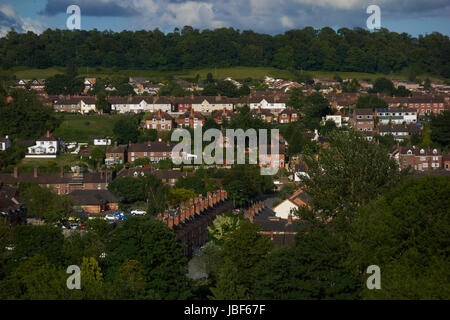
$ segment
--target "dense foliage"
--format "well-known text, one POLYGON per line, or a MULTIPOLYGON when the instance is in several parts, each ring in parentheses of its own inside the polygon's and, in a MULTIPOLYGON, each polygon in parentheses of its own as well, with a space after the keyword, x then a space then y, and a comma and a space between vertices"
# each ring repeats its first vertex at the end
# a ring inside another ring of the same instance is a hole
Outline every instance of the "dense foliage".
POLYGON ((119 32, 93 30, 89 31, 47 30, 39 35, 30 32, 22 34, 12 31, 5 37, 0 39, 1 68, 7 69, 16 66, 43 68, 54 66, 66 66, 69 61, 79 66, 94 67, 109 67, 139 69, 175 70, 210 67, 253 66, 273 66, 284 69, 291 68, 306 70, 351 71, 374 73, 379 72, 383 73, 398 72, 406 68, 416 74, 427 72, 450 78, 450 42, 448 37, 439 33, 433 33, 415 38, 405 33, 400 34, 383 29, 375 33, 359 28, 352 29, 342 28, 336 31, 328 27, 317 30, 309 27, 299 30, 291 30, 279 35, 258 34, 252 31, 241 31, 230 28, 200 31, 186 25, 182 30, 165 34, 157 29, 150 31, 125 31, 119 32))

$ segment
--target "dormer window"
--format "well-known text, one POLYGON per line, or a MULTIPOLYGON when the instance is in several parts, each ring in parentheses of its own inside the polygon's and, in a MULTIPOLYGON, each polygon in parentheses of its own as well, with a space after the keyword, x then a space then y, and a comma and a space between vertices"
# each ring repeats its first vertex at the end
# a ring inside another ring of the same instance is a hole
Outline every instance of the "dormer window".
POLYGON ((408 150, 407 153, 408 155, 412 155, 412 151, 410 150, 408 150))
POLYGON ((437 154, 437 149, 433 149, 433 154, 437 154))
POLYGON ((424 154, 424 149, 421 149, 420 152, 420 154, 424 154))

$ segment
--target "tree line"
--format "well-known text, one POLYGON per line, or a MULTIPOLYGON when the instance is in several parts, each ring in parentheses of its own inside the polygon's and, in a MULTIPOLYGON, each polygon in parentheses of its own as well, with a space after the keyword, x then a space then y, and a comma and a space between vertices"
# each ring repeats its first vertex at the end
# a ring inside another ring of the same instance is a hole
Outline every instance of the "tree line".
POLYGON ((46 68, 54 66, 65 66, 70 63, 85 67, 108 67, 121 69, 153 69, 162 71, 201 68, 242 66, 255 67, 266 67, 271 66, 283 69, 365 72, 370 73, 386 73, 406 71, 410 74, 430 73, 450 78, 450 44, 449 37, 436 32, 423 36, 413 37, 405 33, 401 34, 384 29, 377 32, 370 32, 361 28, 342 28, 336 31, 329 27, 316 30, 311 27, 293 30, 277 35, 260 34, 250 30, 242 31, 231 28, 220 28, 213 30, 200 30, 186 26, 165 34, 159 30, 124 31, 120 32, 89 30, 54 30, 48 29, 39 35, 29 32, 21 34, 11 30, 6 37, 0 39, 1 68, 7 69, 18 66, 24 66, 36 68, 46 68))

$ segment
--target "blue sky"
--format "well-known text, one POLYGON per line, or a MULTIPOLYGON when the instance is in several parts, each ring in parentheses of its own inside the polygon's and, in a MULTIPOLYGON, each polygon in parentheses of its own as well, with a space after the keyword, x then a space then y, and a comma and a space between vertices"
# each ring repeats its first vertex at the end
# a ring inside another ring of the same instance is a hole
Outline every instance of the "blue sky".
POLYGON ((450 0, 276 0, 0 0, 0 36, 4 35, 12 26, 18 33, 30 30, 38 33, 48 28, 66 29, 66 8, 72 4, 80 5, 81 13, 81 28, 85 30, 91 29, 120 31, 124 30, 159 29, 165 32, 173 31, 175 27, 181 28, 186 24, 198 29, 224 27, 231 27, 242 30, 251 30, 272 34, 282 33, 290 29, 311 26, 318 28, 330 26, 336 29, 343 27, 366 27, 367 14, 365 9, 373 3, 381 7, 381 26, 397 32, 405 32, 415 36, 436 31, 450 36, 450 0))

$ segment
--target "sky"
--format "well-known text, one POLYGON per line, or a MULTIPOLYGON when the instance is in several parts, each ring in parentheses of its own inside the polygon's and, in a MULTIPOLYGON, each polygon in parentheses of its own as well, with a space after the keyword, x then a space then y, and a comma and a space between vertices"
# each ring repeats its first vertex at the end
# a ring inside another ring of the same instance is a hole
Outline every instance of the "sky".
POLYGON ((128 30, 152 30, 157 28, 164 32, 171 32, 176 28, 182 29, 186 24, 199 29, 212 29, 222 27, 231 27, 241 30, 253 30, 260 33, 279 34, 288 30, 310 26, 317 28, 328 26, 336 30, 342 27, 352 28, 359 27, 367 29, 366 21, 370 15, 365 11, 369 5, 379 5, 381 13, 381 27, 400 33, 405 32, 413 36, 435 32, 450 35, 450 0, 275 0, 0 0, 0 37, 5 36, 12 27, 18 32, 32 31, 39 34, 46 29, 67 29, 66 22, 69 16, 66 12, 69 5, 79 5, 81 12, 81 29, 86 30, 96 29, 117 31, 128 30))

